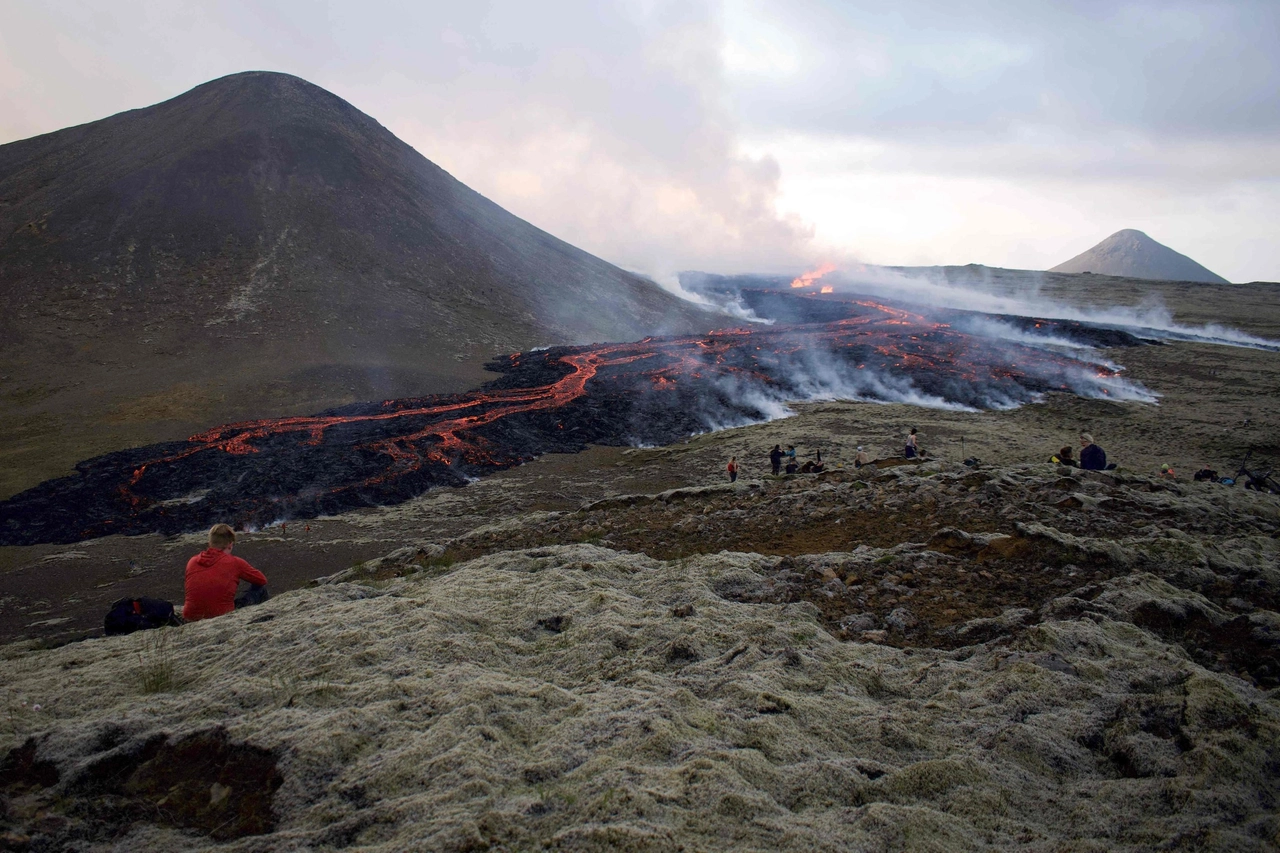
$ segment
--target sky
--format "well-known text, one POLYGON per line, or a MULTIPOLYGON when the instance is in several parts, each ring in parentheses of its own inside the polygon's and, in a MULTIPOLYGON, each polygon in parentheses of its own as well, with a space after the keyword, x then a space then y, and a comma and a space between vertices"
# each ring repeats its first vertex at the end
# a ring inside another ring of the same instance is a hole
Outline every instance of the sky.
POLYGON ((976 263, 1043 270, 1084 251, 1118 229, 1135 227, 1232 281, 1280 280, 1280 2, 1263 2, 917 2, 573 0, 468 2, 96 0, 0 0, 0 144, 159 102, 224 74, 263 69, 296 74, 343 97, 468 185, 530 222, 616 264, 663 279, 678 271, 793 272, 825 262, 918 265, 976 263))

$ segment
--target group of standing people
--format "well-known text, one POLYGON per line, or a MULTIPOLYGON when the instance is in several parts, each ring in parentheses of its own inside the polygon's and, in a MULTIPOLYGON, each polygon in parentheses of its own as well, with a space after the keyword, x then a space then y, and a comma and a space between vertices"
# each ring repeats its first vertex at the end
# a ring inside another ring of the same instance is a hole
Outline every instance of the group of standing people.
MULTIPOLYGON (((813 458, 801 463, 797 457, 795 445, 790 445, 784 450, 780 444, 775 444, 769 454, 771 473, 775 476, 799 473, 814 473, 826 470, 820 449, 815 450, 813 458)), ((912 428, 907 438, 904 453, 905 458, 919 458, 924 455, 918 444, 918 432, 916 428, 912 428)), ((871 463, 870 456, 862 445, 858 445, 853 462, 855 470, 871 463)), ((740 469, 740 465, 735 454, 729 461, 726 470, 730 482, 736 482, 740 469)))
POLYGON ((795 445, 788 445, 787 450, 783 451, 780 445, 776 444, 769 454, 772 475, 776 476, 782 473, 791 474, 798 473, 815 473, 823 471, 825 467, 820 449, 815 450, 814 458, 801 463, 798 460, 795 445))
MULTIPOLYGON (((792 474, 801 471, 806 473, 824 470, 820 449, 816 451, 815 459, 807 461, 802 466, 798 463, 796 450, 794 445, 789 445, 787 450, 783 451, 780 445, 776 444, 769 454, 772 474, 779 475, 784 469, 785 459, 785 473, 792 474)), ((737 456, 732 456, 726 468, 730 482, 736 482, 740 470, 737 456)))

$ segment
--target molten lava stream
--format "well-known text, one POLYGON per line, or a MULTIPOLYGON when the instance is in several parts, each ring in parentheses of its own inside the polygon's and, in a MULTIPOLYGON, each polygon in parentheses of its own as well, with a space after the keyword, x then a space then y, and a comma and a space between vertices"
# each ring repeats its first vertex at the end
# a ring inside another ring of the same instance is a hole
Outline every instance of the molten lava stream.
MULTIPOLYGON (((303 432, 308 434, 307 444, 318 444, 326 430, 336 425, 379 422, 414 417, 430 417, 492 404, 537 401, 549 393, 547 388, 505 389, 476 395, 472 398, 457 402, 423 407, 406 408, 363 415, 307 416, 244 422, 217 427, 191 437, 188 442, 195 445, 180 452, 153 460, 138 467, 130 478, 130 485, 136 485, 148 468, 161 463, 172 463, 201 452, 214 449, 235 455, 260 452, 250 442, 267 436, 303 432)), ((448 422, 439 428, 451 432, 468 418, 448 422)), ((404 452, 381 447, 394 458, 404 452)), ((415 434, 413 438, 432 433, 433 427, 415 434)), ((395 405, 398 401, 388 401, 382 405, 395 405)), ((472 417, 472 421, 479 423, 481 419, 472 417)))

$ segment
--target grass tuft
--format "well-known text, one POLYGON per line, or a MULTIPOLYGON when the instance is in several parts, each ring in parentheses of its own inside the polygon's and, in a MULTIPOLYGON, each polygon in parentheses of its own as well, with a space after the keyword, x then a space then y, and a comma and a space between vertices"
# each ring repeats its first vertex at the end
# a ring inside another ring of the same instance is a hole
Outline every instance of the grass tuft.
POLYGON ((162 628, 145 631, 141 645, 137 653, 139 662, 138 669, 139 688, 143 694, 152 694, 175 691, 183 687, 186 681, 179 677, 173 653, 170 630, 162 628))

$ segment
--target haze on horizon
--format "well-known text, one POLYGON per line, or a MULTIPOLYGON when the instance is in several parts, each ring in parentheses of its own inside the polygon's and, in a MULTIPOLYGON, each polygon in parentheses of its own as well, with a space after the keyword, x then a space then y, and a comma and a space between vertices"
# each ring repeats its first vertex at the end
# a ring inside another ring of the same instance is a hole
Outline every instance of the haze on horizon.
POLYGON ((785 272, 823 260, 894 264, 983 264, 1044 270, 1124 228, 1138 229, 1233 281, 1280 280, 1280 101, 1280 6, 1270 2, 1182 3, 992 3, 963 11, 938 0, 894 4, 752 0, 736 3, 611 0, 537 6, 506 0, 483 4, 335 2, 321 9, 298 0, 171 3, 154 0, 46 5, 0 0, 0 145, 165 100, 205 81, 242 70, 267 69, 296 74, 347 99, 468 185, 550 233, 622 266, 662 277, 678 270, 785 272))

